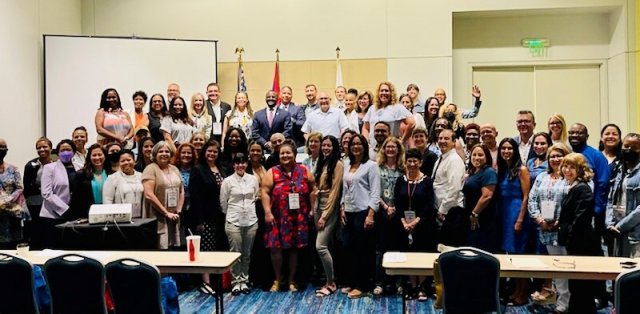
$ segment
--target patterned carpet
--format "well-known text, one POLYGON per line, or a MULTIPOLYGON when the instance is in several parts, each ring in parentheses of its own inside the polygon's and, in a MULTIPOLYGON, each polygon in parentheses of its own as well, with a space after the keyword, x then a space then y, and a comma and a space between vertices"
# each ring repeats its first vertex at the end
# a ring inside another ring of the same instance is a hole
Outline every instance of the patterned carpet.
MULTIPOLYGON (((296 293, 282 292, 274 293, 255 289, 247 295, 232 296, 229 292, 224 295, 224 307, 225 313, 248 313, 315 313, 402 313, 401 296, 393 296, 374 298, 369 296, 354 300, 349 300, 346 295, 338 293, 322 298, 315 297, 314 288, 309 287, 296 293)), ((215 298, 201 293, 196 290, 185 292, 180 295, 180 308, 182 314, 199 313, 215 313, 215 298)), ((407 308, 410 313, 442 313, 442 310, 434 310, 431 299, 425 302, 408 301, 407 308)), ((532 312, 528 310, 527 306, 507 307, 503 309, 503 313, 511 314, 548 313, 550 309, 543 309, 532 312)), ((611 309, 600 310, 598 314, 609 314, 611 309)))

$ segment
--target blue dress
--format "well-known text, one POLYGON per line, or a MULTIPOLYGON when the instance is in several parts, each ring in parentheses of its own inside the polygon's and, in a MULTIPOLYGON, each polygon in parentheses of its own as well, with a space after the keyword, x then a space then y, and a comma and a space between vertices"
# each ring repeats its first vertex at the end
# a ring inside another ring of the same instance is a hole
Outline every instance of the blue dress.
MULTIPOLYGON (((479 215, 478 219, 479 227, 475 230, 470 230, 468 235, 467 245, 494 253, 497 247, 497 225, 495 199, 495 194, 479 215)), ((463 187, 463 191, 465 198, 465 209, 470 213, 474 209, 482 194, 481 187, 489 186, 497 184, 497 175, 494 169, 490 167, 485 167, 467 178, 463 187)))
POLYGON ((502 233, 501 249, 506 252, 511 253, 525 253, 528 239, 528 230, 529 220, 528 213, 525 213, 522 225, 522 232, 515 234, 514 226, 519 214, 522 204, 523 196, 519 177, 517 176, 510 180, 507 172, 503 177, 499 178, 498 194, 499 198, 499 214, 501 218, 502 226, 501 225, 502 233))

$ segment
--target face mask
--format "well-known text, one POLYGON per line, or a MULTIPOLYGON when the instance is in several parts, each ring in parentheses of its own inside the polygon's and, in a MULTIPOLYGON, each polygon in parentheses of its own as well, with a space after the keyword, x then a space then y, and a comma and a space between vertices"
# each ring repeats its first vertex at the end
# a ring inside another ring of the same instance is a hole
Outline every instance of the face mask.
POLYGON ((109 161, 112 165, 120 163, 119 162, 120 153, 119 152, 115 152, 115 153, 108 154, 107 157, 109 161))
POLYGON ((622 159, 625 161, 632 163, 637 163, 640 158, 640 154, 639 153, 629 149, 623 149, 622 152, 622 159))
POLYGON ((267 105, 271 108, 275 106, 276 105, 276 101, 274 100, 267 100, 267 105))
POLYGON ((60 160, 62 163, 68 163, 72 161, 72 156, 73 158, 74 152, 72 151, 64 151, 59 153, 58 155, 60 160))
POLYGON ((445 118, 450 121, 451 121, 451 122, 455 120, 455 113, 451 112, 445 112, 444 114, 444 118, 445 118))
POLYGON ((8 150, 9 149, 4 148, 6 149, 0 149, 0 160, 4 160, 5 156, 6 157, 8 150))

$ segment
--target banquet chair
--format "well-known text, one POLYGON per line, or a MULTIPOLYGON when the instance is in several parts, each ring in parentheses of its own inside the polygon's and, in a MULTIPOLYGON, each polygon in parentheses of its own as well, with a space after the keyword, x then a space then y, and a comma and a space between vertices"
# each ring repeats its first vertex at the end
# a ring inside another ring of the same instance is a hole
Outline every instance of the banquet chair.
POLYGON ((0 274, 3 284, 0 284, 0 313, 38 313, 38 308, 34 291, 34 284, 33 267, 30 262, 19 257, 7 254, 0 253, 0 274))
POLYGON ((499 291, 500 262, 490 253, 471 247, 463 247, 443 253, 439 257, 439 264, 443 287, 443 313, 449 314, 460 313, 468 314, 475 313, 496 313, 500 312, 499 291))
POLYGON ((614 303, 617 314, 621 314, 638 313, 640 306, 640 269, 619 274, 615 283, 615 297, 614 303))
POLYGON ((108 263, 105 267, 106 276, 114 303, 116 314, 133 314, 137 313, 162 314, 160 276, 158 268, 153 265, 138 260, 126 258, 108 263))
POLYGON ((51 305, 52 313, 106 313, 105 294, 105 278, 103 265, 97 260, 84 256, 76 254, 66 254, 49 260, 45 263, 43 268, 51 296, 51 305))

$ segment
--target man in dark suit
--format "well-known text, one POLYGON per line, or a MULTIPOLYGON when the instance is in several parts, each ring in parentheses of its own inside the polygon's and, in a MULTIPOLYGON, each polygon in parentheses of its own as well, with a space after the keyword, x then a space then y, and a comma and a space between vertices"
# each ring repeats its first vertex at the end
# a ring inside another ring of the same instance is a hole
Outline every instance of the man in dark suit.
POLYGON ((222 129, 224 124, 224 120, 228 111, 231 110, 231 106, 228 104, 220 100, 220 95, 221 95, 219 87, 217 83, 211 83, 207 85, 207 98, 206 104, 209 115, 211 115, 213 125, 211 135, 210 133, 210 138, 215 140, 221 143, 222 133, 222 129))
POLYGON ((292 137, 297 147, 304 147, 305 143, 304 133, 301 130, 302 126, 306 120, 305 111, 300 107, 291 102, 292 98, 292 90, 290 86, 283 86, 280 93, 281 101, 280 109, 288 111, 291 116, 292 126, 292 137))
POLYGON ((287 138, 291 138, 292 127, 291 116, 288 111, 282 110, 277 107, 277 99, 278 97, 275 91, 269 91, 266 95, 266 99, 267 108, 260 110, 255 113, 252 128, 252 135, 253 139, 265 145, 268 150, 273 151, 269 140, 272 134, 277 133, 282 133, 287 138))

